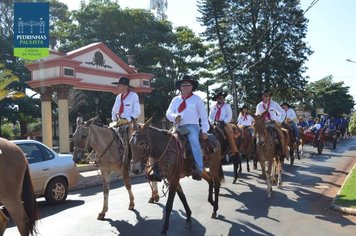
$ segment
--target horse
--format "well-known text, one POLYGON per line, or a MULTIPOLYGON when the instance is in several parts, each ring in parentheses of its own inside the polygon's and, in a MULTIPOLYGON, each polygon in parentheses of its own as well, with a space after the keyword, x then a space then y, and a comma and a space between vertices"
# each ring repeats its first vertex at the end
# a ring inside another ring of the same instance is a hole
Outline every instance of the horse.
POLYGON ((239 159, 238 163, 233 162, 234 166, 234 172, 235 178, 233 182, 234 183, 236 183, 237 172, 237 170, 240 174, 242 170, 242 159, 244 158, 246 161, 247 172, 250 172, 250 165, 249 163, 251 159, 254 161, 254 166, 256 166, 255 163, 258 160, 255 160, 255 155, 253 145, 253 137, 251 133, 250 132, 250 127, 246 126, 245 127, 234 125, 233 130, 238 134, 236 140, 236 144, 239 151, 240 158, 239 159))
MULTIPOLYGON (((209 133, 213 134, 220 144, 222 157, 223 157, 229 154, 230 148, 229 142, 225 132, 223 128, 220 127, 219 123, 215 122, 211 124, 210 128, 209 133)), ((233 164, 234 178, 233 183, 236 183, 238 176, 238 174, 242 172, 242 167, 241 160, 239 154, 236 154, 229 157, 232 158, 233 164)))
MULTIPOLYGON (((23 236, 33 235, 38 233, 36 225, 37 220, 39 220, 39 212, 30 174, 27 160, 22 150, 16 145, 4 138, 0 138, 0 151, 1 149, 0 158, 0 206, 3 205, 10 215, 17 227, 19 232, 23 236)), ((0 235, 3 235, 9 220, 0 207, 0 235)))
POLYGON ((73 135, 74 145, 74 151, 73 156, 77 156, 77 153, 85 151, 90 146, 94 149, 97 160, 97 163, 100 168, 103 184, 103 190, 104 198, 103 207, 97 218, 99 220, 103 220, 108 209, 109 184, 111 173, 116 172, 123 176, 124 183, 129 195, 129 210, 133 210, 135 205, 134 198, 131 188, 131 182, 129 172, 129 154, 128 135, 125 127, 123 126, 119 128, 119 134, 118 136, 115 130, 103 125, 104 124, 97 123, 97 117, 94 117, 82 124, 78 124, 73 135))
MULTIPOLYGON (((278 153, 277 149, 277 145, 274 138, 271 134, 270 128, 268 128, 264 119, 262 115, 253 115, 255 120, 253 125, 255 132, 256 153, 262 170, 262 176, 265 178, 267 186, 267 197, 270 198, 272 191, 272 184, 275 180, 275 176, 277 175, 277 186, 280 187, 282 186, 282 167, 284 156, 278 153), (266 168, 266 162, 267 164, 267 171, 266 168)), ((284 143, 280 144, 284 146, 284 143)), ((272 132, 275 132, 274 129, 272 132)))
POLYGON ((296 155, 298 160, 300 160, 299 150, 299 146, 300 140, 297 140, 296 134, 291 125, 287 123, 282 123, 282 128, 283 128, 287 131, 283 133, 288 136, 287 141, 289 149, 290 163, 292 165, 294 164, 295 156, 296 155))
MULTIPOLYGON (((151 126, 151 118, 141 127, 134 122, 134 129, 130 143, 132 154, 131 167, 132 173, 139 174, 144 170, 147 160, 150 156, 158 164, 162 175, 168 182, 168 196, 166 204, 163 228, 160 235, 166 235, 169 227, 169 220, 175 195, 177 193, 185 209, 186 215, 186 223, 188 226, 192 224, 191 215, 191 211, 184 193, 179 182, 180 178, 192 175, 192 167, 195 163, 191 153, 186 151, 185 146, 180 141, 176 134, 164 129, 155 128, 151 126)), ((208 134, 209 138, 214 144, 214 150, 203 144, 204 160, 204 166, 210 168, 208 173, 205 169, 202 174, 202 178, 208 182, 209 186, 208 202, 213 206, 212 218, 216 218, 218 207, 218 201, 220 186, 224 179, 221 160, 222 158, 220 144, 213 135, 208 134), (213 189, 215 194, 215 200, 213 200, 213 189)))

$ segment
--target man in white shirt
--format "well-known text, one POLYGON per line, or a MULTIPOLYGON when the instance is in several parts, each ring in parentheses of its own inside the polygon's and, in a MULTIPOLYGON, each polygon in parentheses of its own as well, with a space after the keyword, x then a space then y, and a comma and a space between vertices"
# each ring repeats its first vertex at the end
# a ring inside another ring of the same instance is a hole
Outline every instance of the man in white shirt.
POLYGON ((215 94, 215 96, 211 99, 216 102, 212 107, 210 111, 209 117, 209 121, 212 123, 216 122, 219 123, 220 127, 224 129, 228 138, 228 140, 232 154, 237 158, 238 158, 238 151, 235 139, 233 128, 231 123, 230 122, 232 118, 232 111, 231 107, 228 103, 224 102, 227 95, 228 94, 221 91, 220 91, 215 94))
POLYGON ((121 77, 118 82, 111 83, 113 84, 117 84, 117 92, 118 94, 115 100, 115 102, 112 108, 112 121, 117 121, 118 126, 129 123, 133 119, 137 119, 141 112, 138 94, 131 90, 134 87, 131 87, 129 79, 125 77, 121 77))
POLYGON ((199 138, 200 128, 202 132, 202 136, 203 140, 208 140, 207 131, 209 130, 209 126, 207 114, 203 100, 197 95, 192 92, 197 89, 198 85, 198 81, 194 80, 189 75, 185 75, 175 83, 177 89, 180 90, 181 94, 173 98, 166 112, 166 116, 169 121, 173 122, 179 126, 181 126, 188 130, 189 130, 188 138, 192 153, 197 166, 197 170, 193 174, 193 179, 201 180, 201 175, 204 169, 203 162, 203 158, 199 138), (198 124, 200 119, 200 125, 198 124))
POLYGON ((298 143, 300 139, 299 132, 299 131, 296 124, 297 120, 297 115, 293 108, 286 102, 285 102, 281 104, 282 108, 285 110, 286 114, 286 121, 292 128, 294 132, 297 141, 298 143))
POLYGON ((277 134, 277 142, 278 146, 283 155, 286 155, 287 151, 286 145, 284 142, 284 136, 282 131, 280 127, 280 123, 281 123, 285 120, 286 114, 282 107, 276 102, 271 99, 272 94, 269 90, 265 90, 261 93, 261 97, 262 101, 257 105, 256 110, 256 115, 262 115, 266 121, 267 125, 271 127, 273 127, 277 134))

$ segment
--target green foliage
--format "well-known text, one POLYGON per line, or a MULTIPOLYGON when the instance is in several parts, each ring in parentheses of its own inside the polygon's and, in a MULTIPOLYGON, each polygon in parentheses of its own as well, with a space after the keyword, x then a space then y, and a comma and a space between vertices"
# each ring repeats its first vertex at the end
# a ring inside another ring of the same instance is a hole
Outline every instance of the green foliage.
POLYGON ((257 95, 265 88, 270 89, 274 92, 274 97, 280 100, 297 101, 302 97, 302 92, 307 82, 302 75, 305 70, 303 65, 311 51, 304 41, 307 29, 307 20, 304 16, 297 0, 272 0, 268 1, 262 0, 237 1, 231 0, 200 0, 198 6, 202 16, 199 20, 207 28, 203 35, 207 40, 214 41, 217 49, 216 53, 211 55, 218 69, 224 69, 223 73, 231 76, 223 76, 225 83, 229 83, 234 72, 238 90, 243 91, 240 95, 245 102, 256 103, 259 99, 257 95))
POLYGON ((356 170, 354 167, 351 171, 351 174, 350 174, 345 182, 342 187, 339 194, 335 200, 335 202, 334 203, 342 207, 348 207, 356 209, 356 187, 355 189, 356 183, 356 170))
POLYGON ((14 125, 11 123, 7 122, 1 125, 1 137, 5 138, 10 140, 15 138, 15 137, 19 136, 19 127, 18 125, 14 125))
POLYGON ((350 131, 352 135, 356 135, 356 112, 354 111, 351 116, 351 117, 349 125, 349 133, 350 131))
POLYGON ((349 114, 355 103, 352 96, 349 93, 349 86, 344 86, 344 82, 339 82, 335 83, 332 76, 329 76, 322 79, 312 83, 308 84, 306 91, 309 96, 304 97, 304 102, 311 105, 310 107, 314 112, 316 108, 324 108, 324 112, 330 115, 338 115, 349 114))

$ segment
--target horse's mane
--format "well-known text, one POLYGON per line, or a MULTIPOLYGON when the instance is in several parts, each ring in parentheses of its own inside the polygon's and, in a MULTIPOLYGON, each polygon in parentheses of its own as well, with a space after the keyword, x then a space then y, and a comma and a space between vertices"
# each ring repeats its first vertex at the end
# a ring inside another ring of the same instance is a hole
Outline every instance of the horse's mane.
POLYGON ((160 134, 163 135, 161 134, 168 136, 173 134, 169 131, 169 130, 157 128, 157 127, 150 126, 149 128, 151 132, 160 134))

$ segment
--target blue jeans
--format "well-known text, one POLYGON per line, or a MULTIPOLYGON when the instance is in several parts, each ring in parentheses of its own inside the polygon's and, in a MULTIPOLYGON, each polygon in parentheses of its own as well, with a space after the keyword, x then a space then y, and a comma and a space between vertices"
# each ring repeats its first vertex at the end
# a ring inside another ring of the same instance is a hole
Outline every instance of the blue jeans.
POLYGON ((192 152, 193 156, 198 168, 202 172, 204 167, 203 165, 203 161, 200 143, 199 138, 200 132, 200 128, 198 124, 188 124, 183 126, 189 130, 188 138, 189 142, 192 152))
POLYGON ((291 121, 289 123, 291 126, 296 136, 296 138, 299 142, 300 137, 299 132, 299 130, 296 125, 295 122, 291 121))

